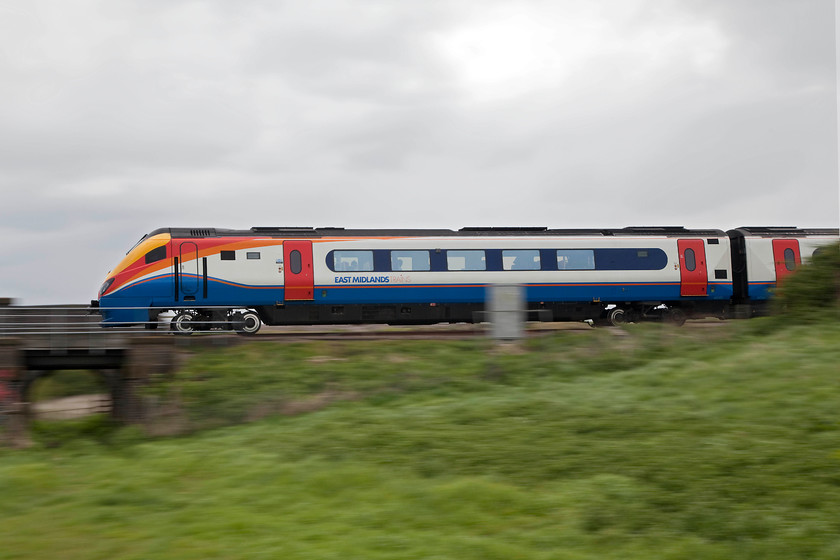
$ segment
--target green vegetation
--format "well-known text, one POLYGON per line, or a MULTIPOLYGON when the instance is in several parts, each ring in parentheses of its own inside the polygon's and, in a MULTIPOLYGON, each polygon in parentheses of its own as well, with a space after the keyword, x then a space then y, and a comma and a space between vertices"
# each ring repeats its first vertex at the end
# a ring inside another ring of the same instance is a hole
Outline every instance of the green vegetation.
MULTIPOLYGON (((107 429, 87 419, 62 447, 0 452, 0 558, 623 558, 836 558, 840 553, 840 437, 837 365, 840 360, 840 325, 792 326, 763 335, 755 322, 675 330, 658 325, 558 334, 530 341, 521 351, 497 351, 484 342, 255 343, 195 356, 174 382, 192 430, 266 416, 258 422, 195 432, 188 437, 148 440, 137 428, 107 429)), ((40 440, 54 442, 54 433, 40 429, 40 440)))
POLYGON ((38 380, 33 386, 30 398, 34 401, 40 401, 82 394, 104 393, 108 391, 101 378, 94 372, 82 370, 56 371, 48 377, 38 380))
POLYGON ((276 559, 348 558, 525 559, 834 559, 840 557, 840 385, 840 324, 833 313, 802 314, 793 305, 785 318, 672 328, 657 324, 553 335, 531 340, 521 348, 495 349, 487 341, 274 344, 261 342, 194 355, 178 375, 149 396, 182 436, 152 439, 139 428, 115 428, 102 419, 38 426, 36 448, 24 451, 0 450, 0 559, 276 559))
POLYGON ((836 244, 820 249, 809 264, 785 280, 774 299, 778 317, 783 321, 808 322, 820 322, 828 315, 840 321, 840 245, 836 244))

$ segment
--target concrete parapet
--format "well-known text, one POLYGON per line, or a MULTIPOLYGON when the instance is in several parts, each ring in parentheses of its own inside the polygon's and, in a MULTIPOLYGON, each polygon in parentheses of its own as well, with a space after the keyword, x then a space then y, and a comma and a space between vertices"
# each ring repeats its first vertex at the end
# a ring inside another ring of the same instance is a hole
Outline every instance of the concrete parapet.
POLYGON ((133 338, 128 346, 126 358, 122 370, 125 378, 146 381, 153 375, 167 374, 173 372, 175 365, 175 357, 172 337, 151 336, 133 338))

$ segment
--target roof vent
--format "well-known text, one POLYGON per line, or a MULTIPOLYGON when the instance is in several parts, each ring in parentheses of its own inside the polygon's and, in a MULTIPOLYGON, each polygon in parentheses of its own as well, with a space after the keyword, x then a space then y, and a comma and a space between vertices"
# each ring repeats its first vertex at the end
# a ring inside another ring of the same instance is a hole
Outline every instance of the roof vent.
POLYGON ((267 233, 280 231, 284 232, 289 231, 310 231, 314 229, 311 227, 285 226, 261 226, 257 227, 252 227, 250 231, 257 233, 267 233))
POLYGON ((303 227, 272 226, 268 227, 253 227, 249 230, 254 234, 260 235, 283 236, 318 236, 317 231, 311 227, 303 227))
POLYGON ((542 232, 547 231, 548 227, 463 227, 458 231, 465 232, 512 232, 519 233, 542 232))
POLYGON ((686 231, 685 226, 630 226, 623 229, 628 231, 639 232, 652 232, 656 233, 659 232, 682 232, 686 231))
POLYGON ((216 232, 215 228, 208 228, 204 229, 190 229, 190 233, 191 237, 205 237, 216 236, 216 232))

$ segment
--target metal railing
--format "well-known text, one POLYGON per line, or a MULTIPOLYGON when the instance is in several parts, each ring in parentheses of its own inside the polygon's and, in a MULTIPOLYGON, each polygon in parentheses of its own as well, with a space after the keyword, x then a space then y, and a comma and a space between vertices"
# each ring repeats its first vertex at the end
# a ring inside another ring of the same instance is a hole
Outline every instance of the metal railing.
MULTIPOLYGON (((128 337, 171 336, 171 321, 181 309, 159 309, 156 319, 127 324, 113 323, 104 323, 100 308, 82 305, 34 306, 12 306, 0 306, 0 340, 12 338, 24 339, 28 348, 115 348, 124 346, 128 337)), ((194 313, 195 335, 230 333, 233 327, 230 319, 225 317, 211 318, 194 313)), ((126 307, 109 307, 107 311, 136 311, 142 309, 146 316, 150 308, 126 307)), ((202 311, 230 311, 230 307, 201 306, 202 311)), ((184 307, 183 311, 194 310, 190 307, 184 307)))
POLYGON ((102 319, 98 309, 82 305, 63 305, 61 306, 0 306, 0 339, 11 338, 25 339, 28 348, 77 348, 118 347, 122 345, 126 336, 137 335, 148 335, 167 330, 151 330, 152 322, 129 326, 122 326, 103 328, 102 319))

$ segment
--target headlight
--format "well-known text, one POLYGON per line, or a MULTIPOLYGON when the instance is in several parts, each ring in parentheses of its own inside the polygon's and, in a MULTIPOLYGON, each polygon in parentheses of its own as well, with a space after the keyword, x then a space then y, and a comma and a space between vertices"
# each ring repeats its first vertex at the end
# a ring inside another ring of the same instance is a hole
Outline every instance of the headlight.
POLYGON ((116 278, 111 278, 107 280, 103 283, 103 284, 99 291, 99 297, 101 297, 108 289, 113 283, 115 279, 116 278))

